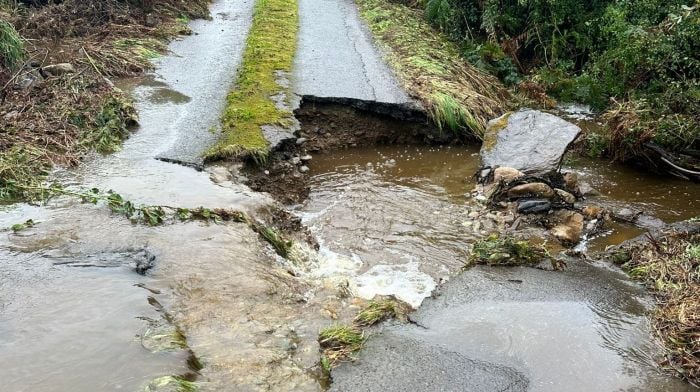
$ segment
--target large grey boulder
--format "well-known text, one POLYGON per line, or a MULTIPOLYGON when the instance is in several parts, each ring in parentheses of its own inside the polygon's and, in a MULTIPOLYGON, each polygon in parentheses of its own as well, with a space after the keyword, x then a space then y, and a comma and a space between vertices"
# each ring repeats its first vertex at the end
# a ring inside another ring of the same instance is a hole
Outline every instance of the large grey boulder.
POLYGON ((496 167, 510 167, 532 175, 542 175, 558 170, 563 156, 569 146, 581 132, 580 128, 576 125, 551 114, 529 109, 523 109, 516 112, 508 113, 489 122, 485 133, 483 145, 480 152, 483 166, 496 167))

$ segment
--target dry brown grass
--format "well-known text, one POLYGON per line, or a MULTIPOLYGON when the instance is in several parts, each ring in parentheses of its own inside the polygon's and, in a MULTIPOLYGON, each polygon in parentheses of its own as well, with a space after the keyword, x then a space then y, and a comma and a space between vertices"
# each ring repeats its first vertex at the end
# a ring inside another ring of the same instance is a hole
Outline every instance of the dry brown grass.
POLYGON ((655 295, 658 305, 652 315, 652 324, 655 332, 666 348, 666 357, 662 365, 673 370, 681 377, 697 386, 700 381, 700 234, 672 233, 662 238, 654 238, 650 236, 648 241, 633 248, 628 254, 632 257, 623 266, 631 276, 644 282, 655 295))
POLYGON ((65 0, 61 3, 36 8, 12 5, 7 2, 0 2, 0 18, 11 23, 23 38, 25 54, 23 63, 13 69, 0 67, 0 161, 24 167, 4 168, 0 181, 0 199, 9 200, 21 199, 27 195, 15 187, 36 182, 51 165, 71 166, 77 164, 85 153, 92 150, 107 153, 118 149, 120 141, 128 135, 127 127, 133 123, 135 114, 129 103, 130 99, 117 89, 108 78, 139 75, 151 68, 151 60, 164 50, 167 39, 179 33, 187 33, 186 18, 206 16, 208 0, 181 1, 177 0, 158 0, 151 3, 151 12, 118 0, 94 1, 65 0), (55 77, 42 71, 44 65, 70 62, 76 71, 55 77), (22 158, 25 151, 32 151, 32 160, 22 158))

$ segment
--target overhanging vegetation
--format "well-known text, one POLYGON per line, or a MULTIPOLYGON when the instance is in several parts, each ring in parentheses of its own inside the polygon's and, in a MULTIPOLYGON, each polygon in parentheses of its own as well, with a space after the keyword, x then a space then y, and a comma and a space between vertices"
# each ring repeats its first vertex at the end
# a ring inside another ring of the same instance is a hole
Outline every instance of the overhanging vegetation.
POLYGON ((362 16, 368 23, 378 42, 385 51, 387 60, 392 66, 408 92, 423 104, 437 125, 441 128, 451 130, 458 134, 468 134, 480 138, 488 121, 500 115, 508 109, 508 92, 496 78, 472 66, 461 58, 458 46, 431 27, 425 19, 423 11, 397 2, 382 0, 357 0, 362 16))

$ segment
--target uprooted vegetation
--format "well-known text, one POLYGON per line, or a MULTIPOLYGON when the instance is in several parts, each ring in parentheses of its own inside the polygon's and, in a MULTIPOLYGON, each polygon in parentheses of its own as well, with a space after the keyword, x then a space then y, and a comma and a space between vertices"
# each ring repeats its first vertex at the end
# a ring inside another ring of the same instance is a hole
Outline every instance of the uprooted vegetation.
POLYGON ((412 308, 407 304, 391 296, 389 297, 376 297, 368 302, 365 306, 355 317, 352 324, 335 324, 320 330, 318 339, 322 352, 320 362, 321 369, 325 377, 329 377, 331 369, 343 361, 352 360, 354 354, 362 348, 368 336, 367 329, 386 320, 395 319, 405 322, 412 308))
POLYGON ((187 18, 208 16, 208 0, 198 0, 186 2, 171 0, 139 2, 116 0, 93 2, 66 0, 42 5, 38 2, 0 1, 0 127, 2 134, 0 145, 0 201, 32 200, 36 195, 26 191, 37 186, 54 164, 69 167, 75 165, 90 151, 109 153, 118 150, 136 121, 136 114, 128 97, 107 78, 138 75, 151 68, 150 61, 165 49, 166 40, 179 33, 188 33, 187 18))
POLYGON ((281 96, 285 101, 290 94, 278 79, 283 78, 291 69, 296 47, 296 35, 298 28, 298 12, 296 0, 257 0, 251 28, 248 37, 240 71, 234 88, 227 97, 227 105, 222 118, 222 128, 223 136, 219 142, 205 152, 205 158, 209 160, 232 157, 251 157, 259 161, 266 160, 269 147, 261 127, 266 125, 289 126, 293 120, 291 110, 279 107, 272 97, 281 96))
POLYGON ((647 240, 618 255, 618 261, 625 263, 621 265, 632 277, 645 283, 655 296, 658 304, 652 315, 652 323, 655 334, 660 338, 666 349, 666 358, 661 364, 675 372, 681 377, 696 385, 700 382, 700 234, 674 232, 661 237, 648 236, 647 240))
POLYGON ((430 26, 425 19, 423 11, 395 2, 380 0, 359 0, 358 5, 362 15, 386 53, 387 59, 410 94, 420 100, 438 126, 453 131, 457 134, 468 134, 480 138, 487 122, 507 110, 509 93, 497 79, 472 66, 460 57, 458 47, 430 26))
POLYGON ((493 234, 488 237, 475 243, 474 245, 467 265, 470 266, 474 264, 499 265, 534 265, 549 257, 547 249, 542 246, 532 244, 528 241, 524 240, 519 240, 510 236, 501 236, 497 234, 493 234))

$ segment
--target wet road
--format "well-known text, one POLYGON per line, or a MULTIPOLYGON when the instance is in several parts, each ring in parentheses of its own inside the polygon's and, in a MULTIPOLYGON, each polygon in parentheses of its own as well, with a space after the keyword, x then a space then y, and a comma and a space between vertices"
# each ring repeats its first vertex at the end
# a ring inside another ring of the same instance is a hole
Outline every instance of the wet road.
POLYGON ((382 55, 374 45, 371 34, 361 20, 356 6, 352 0, 299 0, 300 27, 298 34, 298 48, 294 65, 294 92, 299 95, 312 95, 322 97, 331 97, 350 98, 393 103, 409 103, 409 98, 392 72, 382 59, 382 55))

